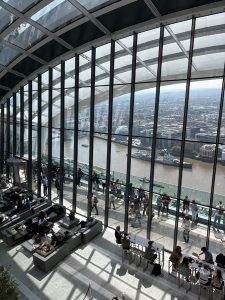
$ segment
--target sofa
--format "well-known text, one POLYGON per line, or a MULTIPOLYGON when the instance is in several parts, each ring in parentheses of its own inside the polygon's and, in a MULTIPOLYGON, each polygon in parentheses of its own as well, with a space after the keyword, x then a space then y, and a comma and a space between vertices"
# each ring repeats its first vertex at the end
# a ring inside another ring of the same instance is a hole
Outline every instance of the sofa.
POLYGON ((80 229, 80 231, 82 235, 82 243, 86 244, 87 243, 90 241, 97 235, 102 231, 103 227, 102 221, 98 220, 96 220, 96 222, 92 227, 86 228, 84 228, 80 229))
POLYGON ((45 210, 43 210, 47 215, 47 216, 49 219, 49 221, 53 222, 57 221, 65 216, 66 212, 66 207, 58 204, 55 204, 51 206, 45 210))
POLYGON ((8 228, 30 217, 35 216, 42 210, 44 210, 53 204, 52 203, 51 201, 44 201, 42 202, 41 202, 33 208, 33 211, 29 210, 24 211, 19 214, 12 216, 13 217, 6 216, 5 219, 8 219, 0 224, 0 238, 2 237, 1 233, 3 230, 8 228))
MULTIPOLYGON (((33 230, 33 226, 38 223, 38 216, 39 212, 33 216, 26 219, 6 228, 4 228, 1 232, 1 237, 5 243, 6 243, 10 246, 12 246, 21 242, 29 238, 30 237, 33 230)), ((51 228, 54 222, 58 220, 64 216, 66 212, 66 208, 65 207, 58 204, 54 205, 42 210, 47 214, 47 215, 49 219, 49 226, 46 226, 45 231, 43 232, 48 233, 51 228)))
POLYGON ((76 235, 71 236, 62 244, 56 247, 52 247, 49 252, 45 253, 42 252, 44 251, 40 251, 36 250, 36 251, 33 255, 33 262, 36 267, 41 270, 45 272, 47 272, 55 266, 61 261, 68 255, 70 254, 70 252, 80 245, 82 241, 81 238, 81 233, 78 232, 74 234, 76 235))

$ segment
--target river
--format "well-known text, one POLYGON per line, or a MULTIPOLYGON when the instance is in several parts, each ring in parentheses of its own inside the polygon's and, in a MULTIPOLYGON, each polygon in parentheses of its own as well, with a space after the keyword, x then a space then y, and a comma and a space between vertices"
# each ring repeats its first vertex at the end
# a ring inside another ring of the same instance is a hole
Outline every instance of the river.
MULTIPOLYGON (((211 192, 211 188, 213 164, 187 158, 184 160, 192 163, 192 169, 183 169, 182 187, 194 190, 209 193, 211 192)), ((113 171, 126 174, 127 160, 127 146, 112 142, 111 159, 111 171, 113 171)), ((155 163, 155 175, 154 180, 157 182, 163 183, 177 187, 178 181, 179 168, 177 167, 163 165, 155 163)), ((98 138, 94 138, 93 165, 106 169, 107 140, 98 138)), ((132 158, 131 163, 131 175, 141 177, 141 178, 145 177, 149 178, 150 172, 150 162, 145 161, 138 159, 132 158)), ((225 166, 218 164, 217 168, 215 184, 215 194, 223 196, 225 195, 225 166)), ((89 141, 87 137, 83 137, 79 139, 78 154, 78 161, 83 163, 88 164, 89 151, 89 147, 84 147, 81 145, 89 145, 89 141)), ((73 159, 73 140, 65 142, 64 153, 65 151, 65 158, 73 159)), ((59 157, 59 140, 53 140, 53 156, 59 157)), ((209 202, 209 196, 203 195, 208 198, 205 202, 209 202)), ((133 153, 138 149, 132 149, 133 153)))

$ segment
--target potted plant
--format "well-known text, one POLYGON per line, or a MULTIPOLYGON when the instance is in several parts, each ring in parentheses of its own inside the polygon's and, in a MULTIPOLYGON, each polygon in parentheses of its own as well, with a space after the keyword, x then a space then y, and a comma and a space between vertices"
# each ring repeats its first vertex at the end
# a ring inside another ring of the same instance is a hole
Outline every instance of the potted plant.
POLYGON ((14 279, 12 279, 9 272, 4 266, 0 266, 0 299, 4 299, 17 300, 19 295, 18 289, 18 285, 14 279))

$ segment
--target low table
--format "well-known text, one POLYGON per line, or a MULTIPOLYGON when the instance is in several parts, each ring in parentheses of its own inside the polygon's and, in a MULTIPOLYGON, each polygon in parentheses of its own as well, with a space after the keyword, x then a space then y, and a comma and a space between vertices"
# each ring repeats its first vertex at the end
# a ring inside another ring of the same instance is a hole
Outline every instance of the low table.
POLYGON ((77 225, 79 225, 77 224, 81 221, 79 219, 75 218, 72 220, 70 220, 69 216, 65 216, 57 222, 63 227, 67 229, 69 229, 77 225))
POLYGON ((22 243, 22 247, 29 252, 33 254, 36 250, 40 244, 41 244, 45 241, 48 241, 50 244, 51 240, 50 237, 46 236, 42 236, 44 237, 41 237, 40 241, 37 242, 33 239, 32 238, 22 243))
POLYGON ((36 249, 40 244, 40 242, 38 243, 34 243, 36 242, 32 239, 30 239, 28 240, 23 243, 22 242, 22 247, 26 250, 31 253, 34 253, 36 249))

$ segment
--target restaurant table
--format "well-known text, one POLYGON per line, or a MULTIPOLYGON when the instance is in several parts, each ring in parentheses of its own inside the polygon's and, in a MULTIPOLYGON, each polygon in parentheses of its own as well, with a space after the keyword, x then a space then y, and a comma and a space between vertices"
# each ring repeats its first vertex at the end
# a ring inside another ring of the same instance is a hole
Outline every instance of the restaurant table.
MULTIPOLYGON (((130 242, 134 245, 133 248, 134 250, 135 248, 137 249, 137 253, 134 253, 140 256, 140 260, 144 255, 145 251, 145 249, 148 245, 149 241, 148 239, 138 235, 131 233, 129 236, 129 238, 130 242)), ((164 267, 164 247, 162 244, 155 242, 153 242, 153 245, 152 245, 155 251, 158 255, 159 259, 159 263, 161 263, 161 253, 162 255, 162 264, 164 267)))

